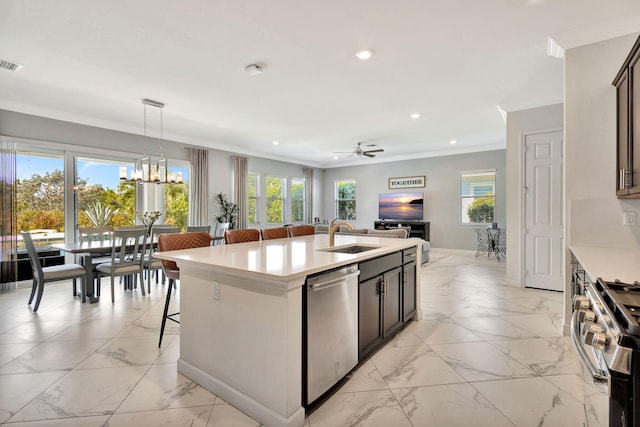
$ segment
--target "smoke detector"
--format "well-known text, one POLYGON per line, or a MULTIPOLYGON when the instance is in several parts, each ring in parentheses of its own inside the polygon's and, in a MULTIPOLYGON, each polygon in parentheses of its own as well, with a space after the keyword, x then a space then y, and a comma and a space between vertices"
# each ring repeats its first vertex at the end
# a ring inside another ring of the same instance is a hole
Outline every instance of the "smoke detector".
POLYGON ((5 69, 11 71, 18 71, 23 67, 22 65, 8 60, 2 59, 0 59, 0 67, 1 69, 5 69))
POLYGON ((246 73, 252 76, 258 75, 262 73, 263 71, 262 67, 256 64, 250 64, 245 67, 244 70, 246 73))

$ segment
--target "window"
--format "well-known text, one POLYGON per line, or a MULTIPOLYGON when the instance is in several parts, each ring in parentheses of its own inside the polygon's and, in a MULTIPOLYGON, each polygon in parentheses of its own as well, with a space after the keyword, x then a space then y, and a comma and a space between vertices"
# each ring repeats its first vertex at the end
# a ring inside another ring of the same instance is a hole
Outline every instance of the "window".
POLYGON ((189 168, 170 167, 170 171, 178 173, 182 173, 184 183, 180 185, 163 185, 158 187, 164 187, 164 220, 160 219, 159 222, 179 227, 184 231, 188 224, 189 201, 188 197, 189 191, 189 168))
POLYGON ((336 212, 337 217, 342 220, 356 220, 356 180, 341 180, 335 182, 336 212))
POLYGON ((305 219, 305 180, 301 178, 292 178, 291 183, 291 222, 303 222, 305 219))
POLYGON ((248 178, 248 215, 247 219, 249 224, 254 224, 258 223, 258 219, 257 210, 259 194, 259 177, 255 174, 249 173, 248 178))
POLYGON ((119 180, 119 167, 133 166, 130 164, 92 158, 85 158, 79 157, 76 161, 77 174, 75 181, 77 200, 77 222, 79 227, 121 226, 133 223, 135 218, 136 204, 136 192, 135 183, 119 180))
POLYGON ((34 243, 39 247, 47 247, 49 243, 58 243, 64 241, 64 217, 65 213, 64 190, 64 158, 62 153, 54 154, 26 151, 16 151, 16 176, 17 230, 22 231, 29 231, 42 230, 33 235, 34 243))
POLYGON ((279 177, 266 176, 266 217, 267 223, 280 223, 284 222, 283 210, 284 202, 284 192, 286 184, 286 179, 279 177))
POLYGON ((496 170, 486 170, 484 171, 466 171, 460 172, 460 222, 464 224, 483 223, 494 223, 495 182, 496 170))

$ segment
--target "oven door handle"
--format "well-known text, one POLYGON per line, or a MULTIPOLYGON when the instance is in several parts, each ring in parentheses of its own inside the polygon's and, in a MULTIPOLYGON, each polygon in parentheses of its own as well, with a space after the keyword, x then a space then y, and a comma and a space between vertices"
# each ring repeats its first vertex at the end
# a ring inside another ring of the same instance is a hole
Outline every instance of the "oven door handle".
POLYGON ((579 324, 577 318, 579 310, 575 310, 571 319, 571 336, 573 344, 583 364, 589 371, 594 381, 601 382, 609 382, 609 377, 608 373, 596 366, 587 355, 579 337, 580 337, 579 324))

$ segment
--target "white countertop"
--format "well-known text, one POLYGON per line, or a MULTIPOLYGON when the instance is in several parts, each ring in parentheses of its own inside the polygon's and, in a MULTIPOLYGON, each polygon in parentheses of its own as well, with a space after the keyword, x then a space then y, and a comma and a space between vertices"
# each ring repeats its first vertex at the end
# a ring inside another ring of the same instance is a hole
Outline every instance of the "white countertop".
POLYGON ((335 247, 356 244, 379 246, 379 248, 355 254, 348 254, 325 252, 321 249, 329 249, 327 234, 316 234, 316 235, 260 241, 165 252, 154 254, 154 256, 175 261, 181 266, 188 265, 214 268, 218 271, 233 273, 242 273, 246 278, 253 277, 284 282, 333 268, 358 262, 389 253, 419 245, 423 241, 414 238, 404 239, 335 234, 335 247))
POLYGON ((629 282, 640 281, 640 249, 601 248, 593 247, 570 246, 571 251, 590 277, 594 280, 599 277, 606 281, 611 281, 618 279, 623 282, 629 282))

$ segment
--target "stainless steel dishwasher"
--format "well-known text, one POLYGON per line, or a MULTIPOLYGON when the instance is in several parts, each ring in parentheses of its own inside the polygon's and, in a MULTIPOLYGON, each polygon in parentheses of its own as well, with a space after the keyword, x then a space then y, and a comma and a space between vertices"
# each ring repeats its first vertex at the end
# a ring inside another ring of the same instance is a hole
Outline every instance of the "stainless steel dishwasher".
POLYGON ((334 385, 358 364, 358 279, 359 271, 356 264, 339 269, 313 276, 307 279, 306 300, 306 391, 305 404, 310 404, 334 385))

